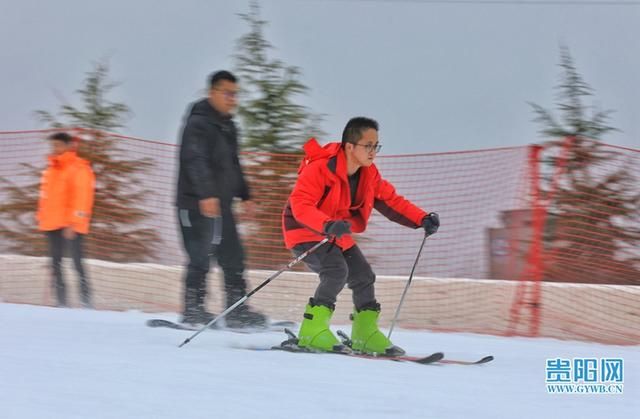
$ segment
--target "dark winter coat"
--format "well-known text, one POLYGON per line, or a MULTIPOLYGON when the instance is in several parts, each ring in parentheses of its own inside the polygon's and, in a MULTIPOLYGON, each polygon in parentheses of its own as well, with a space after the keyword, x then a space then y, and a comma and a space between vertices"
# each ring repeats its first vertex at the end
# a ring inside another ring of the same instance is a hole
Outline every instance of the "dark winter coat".
POLYGON ((233 120, 229 117, 225 117, 214 109, 206 98, 193 104, 185 122, 180 150, 179 172, 176 204, 179 208, 192 209, 199 209, 198 201, 208 198, 217 197, 224 203, 229 203, 235 196, 246 200, 250 198, 248 187, 239 162, 238 151, 238 134, 233 120))

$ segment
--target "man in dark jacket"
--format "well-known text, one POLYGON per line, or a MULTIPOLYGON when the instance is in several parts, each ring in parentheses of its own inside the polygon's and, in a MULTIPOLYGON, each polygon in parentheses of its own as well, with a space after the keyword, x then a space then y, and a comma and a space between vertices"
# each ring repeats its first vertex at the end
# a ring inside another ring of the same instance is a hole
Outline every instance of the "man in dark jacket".
MULTIPOLYGON (((238 158, 238 134, 231 116, 237 105, 237 79, 228 71, 219 71, 210 76, 208 97, 193 104, 186 119, 182 135, 177 196, 177 204, 184 246, 189 258, 185 281, 183 322, 195 324, 208 323, 214 316, 205 310, 206 278, 212 257, 216 259, 224 274, 227 308, 246 294, 246 282, 244 278, 244 252, 238 233, 232 209, 233 198, 240 197, 252 209, 249 192, 238 158)), ((265 326, 267 321, 264 315, 250 310, 247 305, 240 305, 225 318, 228 327, 265 326)))

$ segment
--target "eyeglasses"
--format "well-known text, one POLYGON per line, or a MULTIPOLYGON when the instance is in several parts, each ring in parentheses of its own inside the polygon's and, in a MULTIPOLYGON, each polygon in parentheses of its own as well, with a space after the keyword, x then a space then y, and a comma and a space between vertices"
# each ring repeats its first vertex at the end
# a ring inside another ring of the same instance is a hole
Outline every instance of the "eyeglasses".
POLYGON ((368 153, 373 152, 377 153, 381 151, 382 145, 378 143, 374 144, 367 144, 351 143, 355 146, 360 146, 365 148, 368 153))
POLYGON ((213 89, 219 91, 223 94, 222 95, 229 99, 234 99, 237 97, 238 93, 237 91, 232 91, 221 89, 217 89, 213 89))

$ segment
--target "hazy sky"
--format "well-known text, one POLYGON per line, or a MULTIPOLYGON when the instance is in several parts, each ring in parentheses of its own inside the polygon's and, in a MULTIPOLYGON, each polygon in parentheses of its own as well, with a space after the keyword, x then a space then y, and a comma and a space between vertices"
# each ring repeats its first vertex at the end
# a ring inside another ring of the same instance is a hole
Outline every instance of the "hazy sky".
MULTIPOLYGON (((383 154, 445 151, 528 144, 539 140, 528 101, 552 108, 559 71, 559 44, 568 44, 582 77, 596 90, 597 103, 603 108, 616 110, 611 123, 623 131, 607 136, 607 142, 640 149, 640 2, 630 5, 545 5, 456 2, 345 0, 262 0, 262 17, 270 22, 265 36, 276 48, 272 56, 303 69, 303 82, 311 88, 310 95, 300 101, 316 112, 326 114, 322 128, 329 134, 322 142, 338 139, 348 118, 361 114, 380 120, 383 154)), ((56 110, 62 100, 78 105, 74 90, 79 87, 92 62, 108 56, 114 80, 121 82, 112 97, 127 104, 135 111, 123 134, 170 142, 176 141, 186 105, 200 96, 210 71, 230 67, 236 39, 248 30, 237 14, 248 11, 248 1, 174 0, 45 1, 25 0, 0 0, 0 131, 44 127, 32 116, 35 109, 56 110)))

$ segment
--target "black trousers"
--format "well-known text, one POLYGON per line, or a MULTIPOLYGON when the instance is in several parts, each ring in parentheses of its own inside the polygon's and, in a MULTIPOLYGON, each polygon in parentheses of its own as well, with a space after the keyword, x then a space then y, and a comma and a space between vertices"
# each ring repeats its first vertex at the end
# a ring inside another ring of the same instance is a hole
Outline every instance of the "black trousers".
MULTIPOLYGON (((314 294, 315 303, 330 306, 334 305, 338 295, 346 283, 352 291, 353 302, 356 308, 361 308, 375 302, 375 273, 357 245, 345 251, 330 243, 326 243, 307 256, 303 261, 311 270, 319 275, 320 282, 314 294)), ((297 256, 314 246, 318 242, 310 242, 297 245, 293 248, 293 253, 297 256)))
POLYGON ((227 307, 246 294, 246 282, 244 278, 244 250, 238 234, 235 220, 230 204, 221 204, 221 217, 211 218, 203 216, 198 210, 186 209, 179 209, 178 212, 184 245, 189 261, 185 278, 185 313, 189 310, 203 306, 206 295, 206 278, 212 260, 217 262, 224 274, 224 288, 227 295, 227 307))
POLYGON ((79 276, 80 286, 80 295, 82 304, 86 306, 91 305, 91 291, 87 276, 82 262, 83 256, 83 234, 77 234, 73 240, 68 240, 64 238, 62 229, 49 231, 46 232, 48 241, 49 253, 51 257, 51 265, 53 277, 53 286, 56 292, 58 305, 67 306, 67 301, 66 286, 64 281, 61 263, 65 247, 65 243, 68 243, 71 256, 76 270, 79 276))

